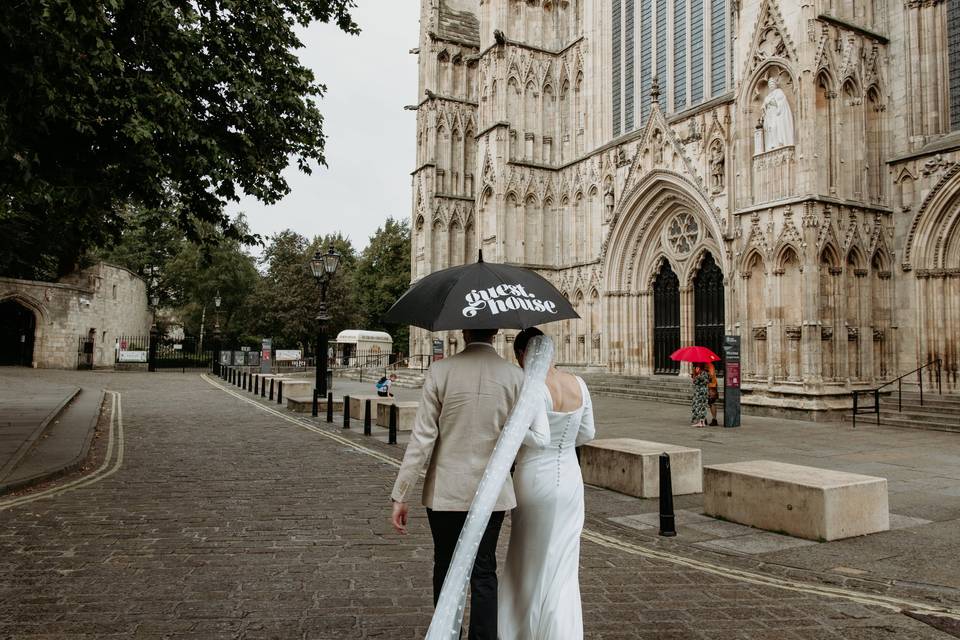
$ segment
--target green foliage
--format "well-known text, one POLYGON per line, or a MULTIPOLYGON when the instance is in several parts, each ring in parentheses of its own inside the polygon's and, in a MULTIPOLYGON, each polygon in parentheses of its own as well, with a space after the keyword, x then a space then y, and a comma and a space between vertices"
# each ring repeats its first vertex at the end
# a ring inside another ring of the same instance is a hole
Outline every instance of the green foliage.
POLYGON ((341 329, 355 328, 360 317, 354 283, 357 259, 356 252, 349 240, 338 233, 316 238, 312 242, 289 229, 270 238, 261 259, 266 272, 258 285, 254 306, 257 310, 257 328, 264 336, 271 336, 278 347, 301 347, 312 353, 315 348, 318 329, 317 317, 320 310, 320 289, 310 270, 310 260, 318 250, 325 252, 331 245, 341 256, 340 267, 327 287, 327 310, 331 319, 328 325, 328 334, 332 340, 341 329))
POLYGON ((356 274, 356 285, 363 317, 361 325, 363 329, 388 331, 394 339, 394 351, 406 352, 409 344, 409 326, 385 325, 382 319, 388 309, 409 287, 411 277, 410 262, 411 252, 409 223, 405 220, 398 221, 390 217, 371 237, 368 245, 361 254, 356 274))
POLYGON ((348 34, 359 32, 350 15, 353 0, 195 0, 102 0, 94 3, 69 0, 20 0, 0 4, 0 235, 18 240, 0 250, 0 274, 47 279, 72 270, 85 249, 104 244, 123 230, 128 205, 151 211, 194 241, 211 240, 210 227, 229 240, 252 241, 248 233, 230 222, 223 208, 246 192, 269 204, 277 201, 290 190, 282 172, 290 162, 309 174, 311 162, 324 163, 323 119, 316 103, 325 90, 295 56, 302 44, 296 31, 314 21, 333 22, 348 34))

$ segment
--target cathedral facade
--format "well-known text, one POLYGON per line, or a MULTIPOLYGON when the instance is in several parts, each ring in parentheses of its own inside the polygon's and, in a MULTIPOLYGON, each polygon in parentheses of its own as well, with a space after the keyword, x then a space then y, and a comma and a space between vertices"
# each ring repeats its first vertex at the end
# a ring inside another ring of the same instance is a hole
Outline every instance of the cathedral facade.
MULTIPOLYGON (((683 344, 706 344, 719 353, 724 334, 741 336, 744 404, 817 412, 850 406, 850 390, 871 388, 939 358, 946 392, 960 390, 960 0, 421 0, 416 164, 413 174, 412 277, 483 258, 535 268, 576 306, 582 319, 548 325, 561 364, 637 376, 682 374, 668 354, 683 344)), ((438 338, 449 355, 461 347, 458 334, 434 334, 412 330, 411 354, 430 354, 438 338)), ((507 351, 512 336, 505 333, 498 346, 507 351)))

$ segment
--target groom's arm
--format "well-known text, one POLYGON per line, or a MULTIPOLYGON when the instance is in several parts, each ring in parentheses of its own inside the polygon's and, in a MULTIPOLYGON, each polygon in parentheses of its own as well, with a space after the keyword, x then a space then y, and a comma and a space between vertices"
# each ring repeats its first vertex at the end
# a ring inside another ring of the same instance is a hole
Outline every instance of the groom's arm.
POLYGON ((437 386, 433 379, 432 370, 428 370, 424 383, 422 396, 410 438, 391 496, 394 501, 401 503, 407 502, 410 491, 415 487, 422 469, 432 455, 438 434, 438 423, 441 407, 437 386))

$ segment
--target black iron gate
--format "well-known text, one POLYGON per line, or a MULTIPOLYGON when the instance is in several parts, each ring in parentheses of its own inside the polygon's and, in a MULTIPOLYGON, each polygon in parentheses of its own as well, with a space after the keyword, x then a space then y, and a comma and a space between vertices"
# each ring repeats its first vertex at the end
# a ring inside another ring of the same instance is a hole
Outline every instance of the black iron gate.
POLYGON ((93 368, 94 350, 94 338, 86 336, 81 336, 78 338, 77 361, 77 368, 80 370, 89 370, 93 368))
POLYGON ((654 284, 654 369, 657 374, 679 374, 679 363, 672 360, 669 355, 680 347, 680 303, 679 280, 669 263, 665 261, 662 266, 654 284))
MULTIPOLYGON (((695 344, 707 347, 719 356, 723 357, 723 341, 725 332, 724 321, 724 294, 723 275, 713 256, 707 253, 694 280, 694 300, 695 344)), ((721 377, 724 367, 716 366, 717 375, 721 377)))
POLYGON ((159 369, 164 368, 178 368, 182 369, 193 368, 209 368, 211 363, 212 351, 207 349, 209 345, 201 345, 196 338, 187 337, 175 341, 161 340, 156 346, 155 367, 159 369))

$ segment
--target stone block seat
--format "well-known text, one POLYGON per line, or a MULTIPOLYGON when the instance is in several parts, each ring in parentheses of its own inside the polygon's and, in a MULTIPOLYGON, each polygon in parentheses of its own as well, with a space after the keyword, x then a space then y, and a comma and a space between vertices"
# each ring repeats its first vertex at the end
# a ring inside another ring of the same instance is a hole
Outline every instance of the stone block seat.
POLYGON ((371 401, 371 420, 376 423, 377 417, 377 408, 380 401, 389 400, 376 395, 349 395, 350 413, 351 418, 357 420, 363 420, 364 416, 366 399, 371 401))
POLYGON ((377 414, 376 425, 383 427, 389 427, 390 407, 395 405, 398 409, 397 427, 398 431, 412 431, 419 402, 403 402, 389 399, 379 398, 380 402, 377 405, 377 414))
POLYGON ((887 480, 883 478, 765 460, 757 460, 704 467, 704 511, 706 515, 810 540, 829 541, 889 530, 887 480))
POLYGON ((309 397, 312 402, 313 384, 311 381, 282 379, 283 385, 283 394, 284 398, 293 397, 309 397))
POLYGON ((659 498, 659 455, 665 452, 670 456, 672 484, 674 495, 696 494, 702 492, 702 471, 701 450, 676 445, 626 438, 596 439, 580 449, 580 462, 583 478, 585 483, 641 498, 659 498))
MULTIPOLYGON (((290 396, 284 395, 284 399, 289 410, 300 413, 312 413, 312 390, 309 396, 300 395, 290 396)), ((318 411, 320 415, 325 415, 327 408, 327 398, 318 398, 318 411)), ((334 413, 342 413, 343 407, 343 403, 342 399, 333 399, 333 409, 334 413)))

